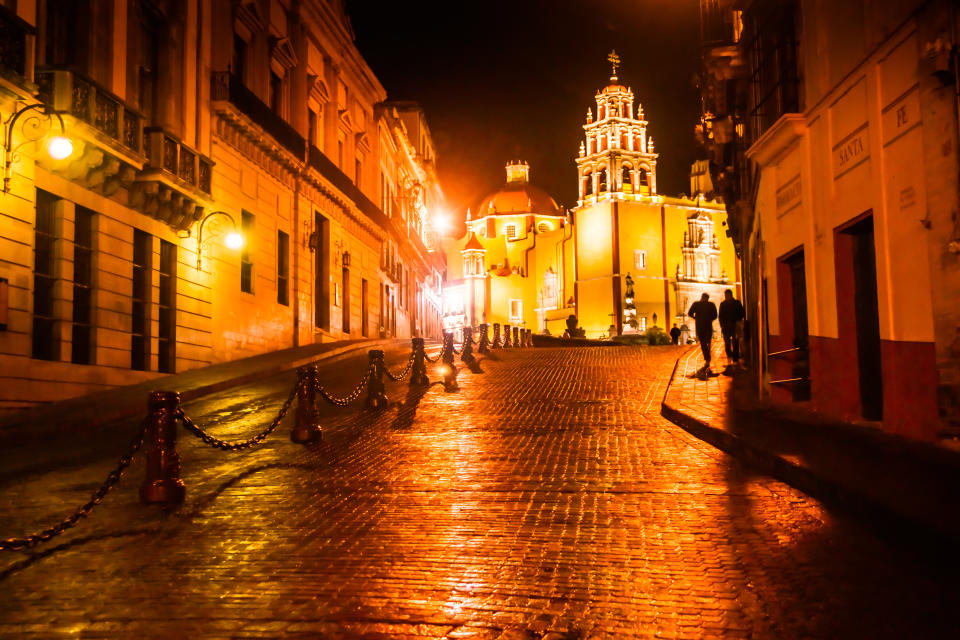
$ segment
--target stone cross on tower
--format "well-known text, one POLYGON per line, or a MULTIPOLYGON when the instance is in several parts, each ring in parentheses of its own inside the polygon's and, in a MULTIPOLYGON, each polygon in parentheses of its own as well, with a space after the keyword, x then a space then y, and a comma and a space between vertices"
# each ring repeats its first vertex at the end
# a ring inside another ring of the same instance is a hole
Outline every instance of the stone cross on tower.
POLYGON ((611 80, 617 80, 617 68, 620 62, 620 58, 614 49, 610 53, 606 59, 612 64, 612 73, 611 80))

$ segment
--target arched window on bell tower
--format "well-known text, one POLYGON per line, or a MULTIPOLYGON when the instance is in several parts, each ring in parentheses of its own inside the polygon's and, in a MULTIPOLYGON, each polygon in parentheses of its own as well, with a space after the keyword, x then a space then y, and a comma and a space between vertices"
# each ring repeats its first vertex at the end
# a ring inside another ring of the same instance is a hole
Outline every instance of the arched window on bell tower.
POLYGON ((634 191, 632 177, 632 166, 624 162, 621 173, 621 190, 626 193, 631 193, 634 191))
POLYGON ((599 171, 598 191, 603 192, 607 191, 608 183, 608 172, 606 167, 602 167, 599 171))
POLYGON ((592 172, 588 170, 584 172, 582 180, 582 193, 584 197, 589 196, 593 194, 593 177, 592 172))
POLYGON ((637 192, 639 193, 650 194, 650 186, 649 175, 646 169, 641 167, 638 171, 638 179, 637 192))

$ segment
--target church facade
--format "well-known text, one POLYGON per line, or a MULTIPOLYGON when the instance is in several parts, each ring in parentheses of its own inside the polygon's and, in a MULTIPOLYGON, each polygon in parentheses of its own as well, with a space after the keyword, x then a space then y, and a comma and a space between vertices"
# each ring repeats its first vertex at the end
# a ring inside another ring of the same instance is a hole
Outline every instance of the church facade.
POLYGON ((476 210, 468 210, 465 236, 448 243, 444 322, 449 331, 485 322, 516 325, 544 334, 562 335, 567 317, 574 314, 589 339, 649 331, 654 325, 668 332, 674 322, 681 326, 689 321, 685 313, 704 291, 718 303, 725 288, 732 288, 738 296, 739 266, 730 240, 725 233, 726 214, 722 203, 695 197, 668 197, 657 193, 657 155, 641 105, 635 105, 632 91, 618 82, 615 68, 609 84, 595 95, 595 105, 588 109, 577 164, 579 189, 577 206, 567 212, 547 193, 530 183, 530 167, 522 162, 507 163, 507 184, 482 200, 476 210))

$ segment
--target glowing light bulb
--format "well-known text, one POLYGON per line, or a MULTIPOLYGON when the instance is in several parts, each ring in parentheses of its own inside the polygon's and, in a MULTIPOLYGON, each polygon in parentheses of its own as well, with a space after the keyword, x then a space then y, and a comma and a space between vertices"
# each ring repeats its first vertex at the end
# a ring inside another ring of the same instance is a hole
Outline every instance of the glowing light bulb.
POLYGON ((47 146, 47 152, 53 159, 60 160, 67 158, 73 153, 73 144, 69 139, 63 136, 56 136, 51 138, 47 146))
POLYGON ((436 231, 443 233, 450 229, 451 225, 449 218, 445 215, 439 214, 433 217, 431 221, 432 228, 436 231))
POLYGON ((238 249, 242 247, 244 242, 243 237, 240 233, 236 232, 231 232, 226 235, 225 239, 225 243, 228 248, 233 249, 238 249))

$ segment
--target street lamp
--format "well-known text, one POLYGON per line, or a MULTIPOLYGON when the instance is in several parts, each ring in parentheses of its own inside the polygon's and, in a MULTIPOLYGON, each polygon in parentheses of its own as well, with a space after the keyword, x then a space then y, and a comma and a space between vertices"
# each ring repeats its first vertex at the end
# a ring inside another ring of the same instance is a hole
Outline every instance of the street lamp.
POLYGON ((236 223, 232 215, 224 211, 216 211, 208 214, 200 221, 197 240, 197 270, 202 271, 202 248, 204 224, 212 217, 218 215, 226 216, 230 221, 233 227, 233 231, 229 232, 224 239, 224 244, 231 249, 238 249, 243 246, 244 240, 242 234, 238 231, 236 223))
POLYGON ((41 103, 27 105, 13 113, 4 124, 4 139, 3 143, 4 157, 3 193, 9 192, 12 175, 12 166, 19 158, 17 151, 25 144, 38 141, 51 129, 54 122, 58 123, 60 128, 60 134, 53 137, 47 143, 47 152, 50 157, 56 160, 62 160, 70 156, 73 152, 73 145, 69 138, 64 136, 65 126, 61 114, 47 104, 41 103), (15 128, 20 121, 20 132, 24 139, 19 145, 13 146, 13 136, 15 128), (21 116, 34 111, 38 113, 31 113, 24 120, 20 120, 21 116), (46 129, 42 126, 45 120, 47 124, 46 129))

